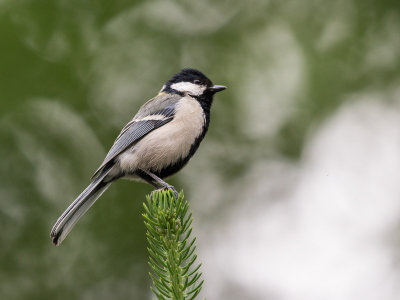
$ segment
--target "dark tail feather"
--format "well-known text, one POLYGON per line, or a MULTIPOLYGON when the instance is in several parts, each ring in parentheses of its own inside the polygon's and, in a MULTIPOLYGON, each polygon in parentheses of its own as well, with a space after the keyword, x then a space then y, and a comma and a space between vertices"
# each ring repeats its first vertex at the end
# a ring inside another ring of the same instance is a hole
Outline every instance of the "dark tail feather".
POLYGON ((110 182, 105 183, 103 180, 108 173, 111 168, 111 166, 105 170, 103 169, 102 173, 84 190, 66 210, 59 218, 53 227, 50 235, 54 244, 58 245, 62 242, 78 221, 87 211, 103 193, 109 186, 112 183, 110 182))

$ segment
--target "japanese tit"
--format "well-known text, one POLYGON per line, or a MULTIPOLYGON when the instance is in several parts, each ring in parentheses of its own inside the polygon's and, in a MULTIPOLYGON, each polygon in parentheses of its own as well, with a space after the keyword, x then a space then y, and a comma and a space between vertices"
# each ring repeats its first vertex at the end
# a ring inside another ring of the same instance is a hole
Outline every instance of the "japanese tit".
POLYGON ((215 85, 200 71, 192 69, 183 69, 164 84, 158 95, 145 103, 130 122, 124 127, 106 156, 103 162, 92 177, 92 181, 89 185, 76 199, 57 220, 51 232, 51 237, 54 244, 58 245, 62 242, 78 221, 110 185, 114 181, 120 178, 142 180, 160 189, 172 189, 177 196, 175 188, 164 181, 163 178, 170 176, 182 169, 197 150, 208 129, 210 121, 210 111, 214 94, 225 89, 225 86, 215 85))

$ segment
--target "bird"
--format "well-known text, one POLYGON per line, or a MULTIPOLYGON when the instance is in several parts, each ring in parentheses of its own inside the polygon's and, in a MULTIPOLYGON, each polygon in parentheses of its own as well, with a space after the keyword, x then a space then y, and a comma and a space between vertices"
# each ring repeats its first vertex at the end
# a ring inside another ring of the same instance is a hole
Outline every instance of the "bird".
POLYGON ((176 189, 164 180, 179 171, 185 166, 196 151, 207 132, 210 122, 210 112, 214 94, 227 88, 222 85, 214 85, 210 79, 200 71, 190 68, 185 68, 171 77, 162 87, 157 96, 144 103, 130 122, 123 128, 103 161, 92 177, 91 182, 71 204, 58 219, 52 229, 50 235, 53 243, 57 246, 63 241, 78 221, 113 182, 120 178, 146 182, 154 186, 158 190, 171 189, 175 196, 179 196, 176 189))

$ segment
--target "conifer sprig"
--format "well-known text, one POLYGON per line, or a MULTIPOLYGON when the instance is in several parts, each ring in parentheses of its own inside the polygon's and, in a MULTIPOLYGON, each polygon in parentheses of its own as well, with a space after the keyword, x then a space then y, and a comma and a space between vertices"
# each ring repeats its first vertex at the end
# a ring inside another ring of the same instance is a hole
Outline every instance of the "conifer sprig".
POLYGON ((149 245, 148 249, 149 255, 149 265, 153 271, 149 273, 153 281, 153 285, 151 288, 158 300, 174 299, 172 300, 192 300, 198 295, 202 287, 204 281, 200 280, 202 273, 198 272, 202 264, 196 264, 195 244, 196 238, 191 238, 192 213, 188 213, 189 204, 184 198, 182 191, 176 199, 172 191, 154 191, 151 199, 148 195, 144 206, 145 212, 143 215, 145 225, 147 229, 146 235, 149 245))

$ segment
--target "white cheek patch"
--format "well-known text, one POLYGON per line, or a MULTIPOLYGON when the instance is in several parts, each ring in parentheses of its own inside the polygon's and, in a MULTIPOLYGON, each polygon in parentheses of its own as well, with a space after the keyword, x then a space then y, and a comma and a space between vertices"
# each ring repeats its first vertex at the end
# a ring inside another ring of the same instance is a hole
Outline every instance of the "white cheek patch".
POLYGON ((195 84, 190 82, 178 82, 180 83, 175 83, 171 85, 171 88, 180 92, 188 93, 188 94, 196 96, 202 95, 206 88, 206 86, 200 85, 195 84))

